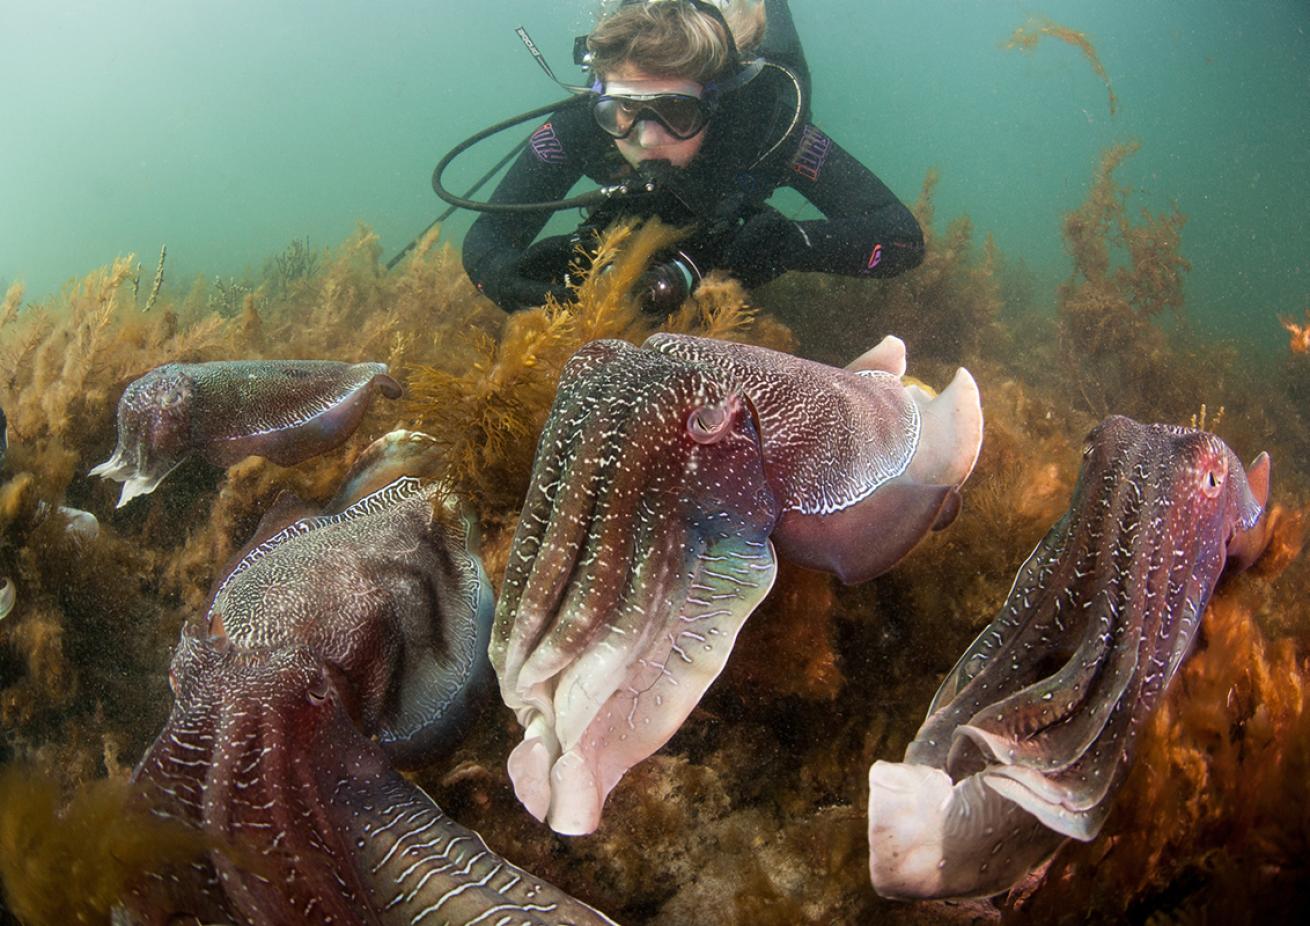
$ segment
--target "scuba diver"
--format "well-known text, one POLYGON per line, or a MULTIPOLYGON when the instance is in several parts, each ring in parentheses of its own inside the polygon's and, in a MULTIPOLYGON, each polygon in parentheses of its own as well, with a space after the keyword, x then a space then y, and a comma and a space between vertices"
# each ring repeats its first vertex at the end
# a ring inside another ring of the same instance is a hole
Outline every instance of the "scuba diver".
MULTIPOLYGON (((752 289, 791 269, 886 278, 916 266, 923 259, 923 235, 914 216, 883 182, 809 120, 809 74, 785 0, 626 0, 575 45, 575 58, 595 79, 588 92, 556 109, 536 130, 493 194, 463 242, 463 265, 477 288, 508 312, 542 304, 548 292, 567 301, 566 273, 577 243, 594 244, 595 235, 620 218, 656 218, 691 231, 647 271, 638 294, 643 310, 662 316, 676 310, 709 270, 723 269, 752 289), (579 200, 561 200, 582 175, 600 184, 607 195, 574 233, 533 241, 546 223, 548 212, 509 204, 539 203, 545 209, 567 207, 579 200), (765 203, 772 192, 783 185, 794 188, 821 212, 823 219, 795 221, 765 203)), ((524 33, 519 33, 549 75, 550 70, 524 33)))

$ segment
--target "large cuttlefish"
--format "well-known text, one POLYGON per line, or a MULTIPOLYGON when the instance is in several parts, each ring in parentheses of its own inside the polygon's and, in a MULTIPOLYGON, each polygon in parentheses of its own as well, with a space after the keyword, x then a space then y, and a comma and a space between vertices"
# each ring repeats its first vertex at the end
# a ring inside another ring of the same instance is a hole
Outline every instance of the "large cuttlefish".
POLYGON ((504 702, 515 711, 526 733, 508 760, 515 791, 528 810, 560 833, 581 835, 597 828, 606 796, 629 768, 655 752, 672 736, 722 669, 744 621, 767 594, 776 576, 776 552, 857 583, 888 569, 930 529, 948 524, 958 509, 958 489, 973 468, 982 438, 978 389, 964 370, 940 397, 904 383, 905 345, 891 337, 844 370, 750 346, 661 333, 639 348, 614 340, 585 345, 567 364, 537 451, 532 480, 508 562, 490 650, 504 702))
POLYGON ((252 454, 289 466, 336 447, 348 439, 360 423, 375 391, 394 399, 402 394, 401 386, 388 374, 386 364, 311 360, 293 361, 218 361, 194 364, 171 363, 153 370, 130 384, 120 398, 117 413, 117 445, 112 456, 89 473, 123 483, 118 508, 137 496, 150 493, 194 451, 218 466, 228 466, 252 454))
POLYGON ((395 771, 392 764, 418 765, 448 747, 466 723, 477 691, 490 689, 491 673, 485 657, 492 617, 490 588, 475 552, 467 519, 439 490, 403 473, 420 436, 404 432, 381 439, 366 453, 325 512, 307 513, 293 501, 274 507, 251 544, 216 585, 207 614, 185 627, 169 673, 175 700, 168 722, 133 774, 154 812, 198 827, 213 848, 193 865, 153 873, 139 881, 122 909, 128 922, 235 922, 265 926, 294 923, 320 924, 497 922, 599 926, 609 919, 493 853, 477 834, 451 821, 425 793, 395 771))
POLYGON ((1261 553, 1267 540, 1268 455, 1261 453, 1247 470, 1218 437, 1202 431, 1110 417, 1089 434, 1072 503, 1019 570, 1005 605, 947 675, 902 763, 876 761, 870 771, 869 834, 873 886, 884 896, 908 898, 987 896, 1013 887, 1069 837, 1089 841, 1097 835, 1131 764, 1137 738, 1192 643, 1211 592, 1225 567, 1242 570, 1261 553))

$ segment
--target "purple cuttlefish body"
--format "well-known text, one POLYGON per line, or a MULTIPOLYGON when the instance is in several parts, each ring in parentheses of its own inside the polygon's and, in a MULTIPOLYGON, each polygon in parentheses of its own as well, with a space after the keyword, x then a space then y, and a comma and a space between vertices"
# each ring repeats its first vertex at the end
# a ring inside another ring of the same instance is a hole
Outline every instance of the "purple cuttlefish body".
POLYGON ((227 466, 253 454, 290 466, 337 446, 349 438, 361 421, 375 392, 397 399, 403 391, 382 363, 314 361, 221 361, 193 364, 167 364, 130 383, 119 400, 117 416, 118 441, 112 457, 89 472, 124 484, 117 507, 140 495, 149 493, 192 452, 199 453, 217 466, 227 466))
POLYGON ((267 515, 254 540, 217 583, 206 615, 185 627, 169 673, 175 699, 168 722, 133 774, 155 812, 198 826, 216 847, 194 865, 153 873, 136 884, 123 912, 138 923, 235 922, 252 924, 325 923, 498 922, 599 926, 609 919, 492 853, 478 835, 449 819, 425 793, 394 770, 393 763, 417 766, 457 741, 492 678, 485 656, 492 615, 491 590, 473 547, 470 520, 437 488, 400 473, 412 450, 431 443, 407 432, 386 436, 364 454, 325 513, 308 515, 295 500, 282 501, 267 515))
POLYGON ((1021 567, 1005 605, 947 675, 902 763, 876 761, 870 771, 869 834, 872 884, 885 897, 944 898, 993 895, 1012 887, 1070 837, 1085 841, 1095 838, 1131 765, 1136 739, 1189 649, 1214 586, 1226 566, 1242 570, 1258 557, 1267 542, 1269 457, 1261 453, 1247 470, 1221 439, 1202 431, 1110 417, 1090 434, 1072 504, 1021 567))
POLYGON ((539 926, 613 926, 608 918, 492 852, 478 834, 454 822, 420 789, 393 769, 383 749, 355 725, 349 705, 353 698, 336 672, 308 647, 254 648, 237 646, 197 625, 185 630, 170 671, 177 697, 167 725, 134 774, 156 811, 196 825, 219 846, 195 863, 155 872, 136 884, 115 922, 168 926, 180 923, 237 923, 263 926, 502 922, 539 926))
POLYGON ((959 505, 955 495, 972 468, 981 440, 982 419, 976 387, 964 371, 939 398, 902 384, 905 346, 892 337, 845 371, 768 350, 720 341, 661 334, 639 348, 620 341, 596 341, 581 348, 567 364, 538 449, 530 488, 510 554, 490 651, 505 704, 514 710, 526 732, 507 763, 518 796, 529 811, 563 834, 582 834, 597 828, 605 798, 626 771, 670 739, 724 666, 741 626, 770 590, 776 573, 775 543, 785 556, 859 582, 892 566, 932 527, 947 524, 959 505))

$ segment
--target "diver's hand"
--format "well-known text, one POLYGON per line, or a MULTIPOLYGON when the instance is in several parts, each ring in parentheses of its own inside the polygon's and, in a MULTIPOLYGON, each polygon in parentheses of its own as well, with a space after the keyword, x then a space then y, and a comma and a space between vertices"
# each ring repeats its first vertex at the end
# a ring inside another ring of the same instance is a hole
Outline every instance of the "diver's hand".
POLYGON ((512 253, 501 257, 491 265, 490 271, 477 274, 475 279, 479 289, 502 309, 511 312, 543 305, 551 294, 561 303, 573 299, 571 291, 564 283, 573 246, 566 235, 538 241, 522 253, 512 253))
POLYGON ((573 292, 562 283, 547 282, 520 276, 514 276, 501 279, 497 285, 497 294, 491 298, 506 311, 514 311, 546 305, 548 295, 553 296, 558 303, 573 301, 573 292))
POLYGON ((475 283, 478 289, 504 311, 512 312, 544 305, 548 295, 553 295, 559 303, 573 300, 573 293, 562 283, 530 278, 517 273, 511 265, 477 277, 475 283))
POLYGON ((723 266, 750 288, 776 278, 790 267, 789 256, 809 247, 809 242, 797 223, 770 206, 765 206, 745 223, 726 246, 723 266))

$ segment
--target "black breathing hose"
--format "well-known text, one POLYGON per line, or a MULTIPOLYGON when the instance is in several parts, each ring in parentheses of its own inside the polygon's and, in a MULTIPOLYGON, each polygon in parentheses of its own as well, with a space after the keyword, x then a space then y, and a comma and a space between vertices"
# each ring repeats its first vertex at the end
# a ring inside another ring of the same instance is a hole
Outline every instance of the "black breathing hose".
POLYGON ((435 192, 441 199, 453 206, 480 212, 526 212, 559 211, 576 207, 583 208, 594 206, 604 202, 613 196, 616 190, 609 188, 598 189, 564 200, 527 203, 503 203, 479 202, 453 194, 442 185, 442 175, 451 162, 467 149, 489 137, 511 127, 570 106, 582 105, 588 102, 588 96, 575 95, 499 122, 479 132, 457 145, 438 162, 432 175, 432 185, 435 192))

